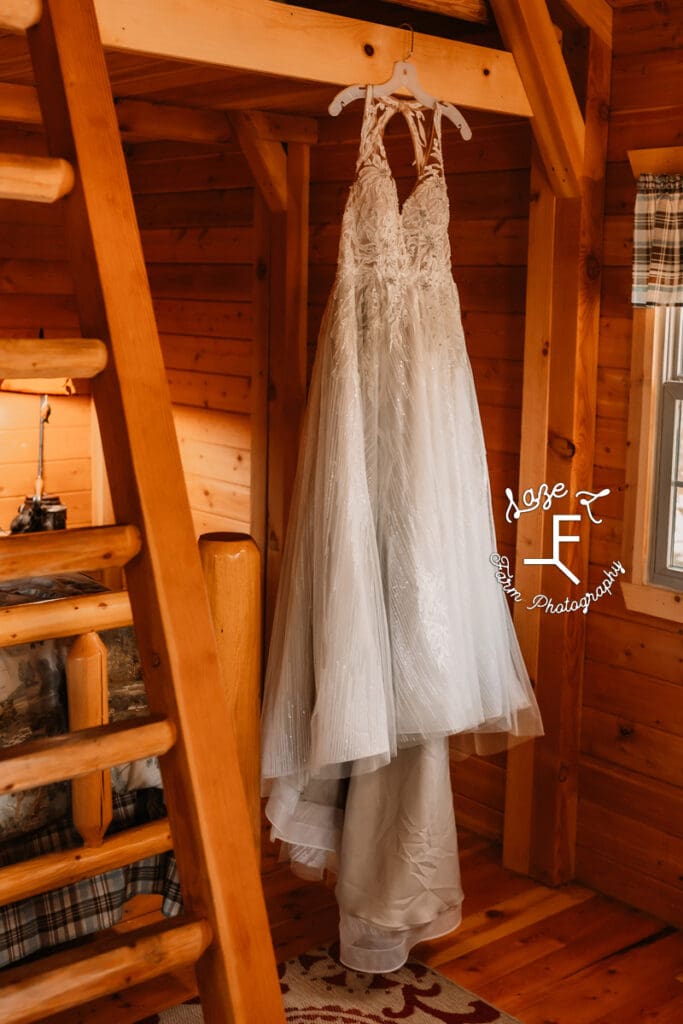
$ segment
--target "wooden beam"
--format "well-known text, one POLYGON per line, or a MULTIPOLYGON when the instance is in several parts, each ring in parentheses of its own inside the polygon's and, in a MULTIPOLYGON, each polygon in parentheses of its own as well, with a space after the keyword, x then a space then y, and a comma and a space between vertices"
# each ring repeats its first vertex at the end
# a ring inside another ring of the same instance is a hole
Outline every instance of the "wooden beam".
POLYGON ((175 105, 163 105, 137 100, 124 99, 116 102, 115 110, 121 133, 125 136, 135 136, 145 139, 158 139, 197 142, 208 142, 227 143, 233 138, 226 115, 220 111, 194 109, 175 105))
POLYGON ((533 111, 532 128, 549 179, 557 196, 565 198, 578 198, 580 191, 585 130, 582 118, 566 66, 556 40, 553 26, 544 0, 491 0, 496 20, 506 45, 513 53, 533 111))
POLYGON ((17 605, 0 609, 0 648, 20 643, 32 643, 42 639, 72 636, 92 629, 103 630, 132 625, 132 616, 128 592, 118 591, 83 595, 46 602, 17 605))
POLYGON ((97 339, 76 338, 70 339, 57 338, 53 339, 10 339, 0 338, 0 379, 19 377, 25 379, 72 377, 83 378, 91 378, 100 372, 107 363, 107 349, 103 342, 97 339))
POLYGON ((629 150, 627 154, 633 174, 636 178, 645 173, 662 174, 683 173, 683 146, 672 146, 637 150, 629 150))
POLYGON ((1 154, 0 159, 0 198, 5 199, 44 203, 52 203, 66 195, 73 188, 74 178, 73 168, 66 160, 43 157, 8 154, 1 154))
POLYGON ((283 212, 287 206, 287 159, 282 144, 264 139, 260 131, 261 123, 259 117, 252 112, 242 111, 233 111, 228 116, 232 130, 238 141, 259 189, 271 213, 283 212))
POLYGON ((409 7, 442 15, 470 22, 489 25, 492 21, 489 9, 485 0, 385 0, 403 7, 409 7))
POLYGON ((580 24, 590 29, 608 46, 612 47, 613 25, 613 8, 606 0, 561 0, 580 24))
MULTIPOLYGON (((405 30, 264 0, 196 0, 190 6, 182 0, 167 0, 162 17, 154 0, 95 0, 102 41, 108 49, 142 53, 343 86, 353 82, 384 82, 405 49, 405 30)), ((529 117, 532 110, 510 53, 416 33, 414 39, 414 54, 424 88, 441 99, 469 107, 529 117)))
POLYGON ((52 852, 24 861, 8 865, 0 869, 0 905, 33 897, 40 893, 63 887, 100 874, 170 850, 172 846, 168 820, 163 819, 129 829, 105 839, 103 844, 97 847, 80 847, 52 852))
POLYGON ((211 929, 207 922, 183 916, 119 936, 105 936, 94 939, 85 954, 80 947, 56 954, 38 963, 24 964, 6 971, 0 991, 0 1014, 5 1024, 27 1024, 45 1020, 54 1013, 68 1010, 86 1001, 117 992, 131 985, 157 977, 179 967, 196 962, 212 940, 211 929))
MULTIPOLYGON (((580 534, 581 543, 563 545, 562 561, 580 580, 575 586, 555 565, 543 565, 540 582, 525 580, 535 591, 524 594, 527 605, 537 592, 546 596, 557 606, 582 596, 588 589, 589 521, 576 492, 591 490, 594 455, 605 165, 608 126, 604 114, 610 99, 611 52, 593 32, 589 43, 586 146, 582 168, 580 201, 557 199, 554 204, 546 187, 540 192, 547 209, 544 227, 553 233, 553 256, 550 265, 547 243, 532 244, 540 226, 531 221, 529 272, 531 281, 547 281, 535 299, 543 304, 540 312, 533 306, 535 291, 528 290, 527 339, 531 344, 533 323, 541 318, 546 326, 536 340, 545 350, 550 368, 525 379, 521 467, 533 466, 537 479, 520 479, 519 489, 561 483, 568 493, 554 511, 582 516, 566 533, 580 534), (532 420, 548 408, 543 459, 532 450, 542 442, 532 420)), ((527 625, 525 653, 532 674, 537 664, 536 690, 546 733, 519 756, 512 753, 508 761, 504 859, 507 866, 554 884, 568 881, 574 874, 583 669, 586 616, 580 612, 542 615, 535 639, 533 623, 527 625), (513 818, 517 808, 522 808, 523 822, 518 826, 513 818), (530 809, 528 803, 531 767, 534 773, 530 809)), ((518 532, 517 549, 518 564, 542 547, 546 558, 550 557, 549 542, 523 528, 518 532)), ((551 522, 537 528, 549 532, 551 522)))
MULTIPOLYGON (((121 134, 125 139, 155 139, 214 144, 223 144, 234 141, 226 113, 221 110, 212 110, 127 99, 118 100, 115 108, 121 134)), ((259 128, 262 138, 269 141, 298 141, 312 144, 317 141, 317 120, 313 118, 286 114, 254 112, 259 118, 259 128)), ((0 83, 0 121, 25 124, 40 125, 42 121, 36 90, 30 86, 0 83)))
POLYGON ((305 408, 307 387, 307 329, 310 151, 304 144, 293 144, 288 147, 287 185, 288 193, 286 213, 272 217, 270 332, 270 386, 268 458, 268 546, 266 574, 266 632, 268 636, 272 621, 283 548, 297 464, 301 425, 305 408))
POLYGON ((89 527, 60 531, 17 534, 0 539, 0 580, 5 581, 32 575, 76 571, 86 571, 113 566, 125 565, 139 553, 141 546, 141 536, 138 528, 131 525, 113 525, 93 528, 89 527))
POLYGON ((131 722, 124 721, 106 726, 34 740, 0 750, 0 793, 14 793, 81 776, 103 768, 109 768, 128 761, 167 753, 176 742, 176 731, 170 720, 150 718, 131 722))

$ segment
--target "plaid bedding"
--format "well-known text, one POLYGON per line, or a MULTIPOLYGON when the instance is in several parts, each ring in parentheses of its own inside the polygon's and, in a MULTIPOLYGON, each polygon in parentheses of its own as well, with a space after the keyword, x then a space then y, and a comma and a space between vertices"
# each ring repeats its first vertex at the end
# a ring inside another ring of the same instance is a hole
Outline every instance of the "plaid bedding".
MULTIPOLYGON (((178 914, 183 908, 175 859, 171 851, 44 894, 0 907, 0 966, 6 966, 58 945, 70 942, 120 922, 125 902, 138 894, 161 894, 163 912, 170 916, 178 914)), ((0 866, 27 860, 44 853, 81 846, 80 837, 71 824, 65 821, 42 829, 0 848, 0 866)), ((164 816, 165 810, 159 789, 150 789, 114 795, 114 816, 108 834, 164 816)))

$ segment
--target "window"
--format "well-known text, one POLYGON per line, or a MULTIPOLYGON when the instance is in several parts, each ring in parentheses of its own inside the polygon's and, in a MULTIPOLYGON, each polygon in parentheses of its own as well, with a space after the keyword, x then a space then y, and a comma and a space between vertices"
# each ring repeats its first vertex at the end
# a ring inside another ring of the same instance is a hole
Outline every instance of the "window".
POLYGON ((683 591, 683 309, 679 307, 658 308, 654 318, 654 332, 661 335, 656 348, 661 354, 661 365, 657 449, 654 486, 654 504, 651 525, 650 549, 651 553, 650 576, 653 583, 683 591))

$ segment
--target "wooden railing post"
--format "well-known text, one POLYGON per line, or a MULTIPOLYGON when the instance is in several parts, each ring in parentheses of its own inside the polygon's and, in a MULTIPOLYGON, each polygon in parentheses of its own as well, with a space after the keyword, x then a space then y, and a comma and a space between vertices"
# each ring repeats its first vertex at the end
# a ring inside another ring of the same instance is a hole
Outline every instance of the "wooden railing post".
POLYGON ((260 741, 261 635, 261 582, 260 553, 254 541, 246 535, 226 533, 215 533, 202 536, 199 541, 200 553, 213 620, 224 688, 235 730, 238 756, 257 852, 260 848, 260 741))
MULTIPOLYGON (((69 715, 69 728, 73 731, 108 724, 108 681, 106 649, 97 632, 91 631, 74 640, 66 661, 67 692, 69 715)), ((72 820, 87 847, 101 845, 112 818, 112 793, 110 773, 106 768, 72 780, 72 820)))

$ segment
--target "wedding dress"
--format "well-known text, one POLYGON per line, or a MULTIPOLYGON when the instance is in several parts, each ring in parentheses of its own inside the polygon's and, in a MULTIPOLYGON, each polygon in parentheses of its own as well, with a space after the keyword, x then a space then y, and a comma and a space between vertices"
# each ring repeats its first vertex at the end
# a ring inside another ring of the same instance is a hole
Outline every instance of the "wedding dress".
POLYGON ((336 870, 342 959, 351 969, 384 972, 401 966, 414 942, 450 931, 460 920, 461 891, 448 761, 448 736, 461 752, 488 752, 542 732, 539 713, 504 597, 488 558, 496 548, 483 436, 452 271, 448 233, 449 209, 442 155, 440 107, 435 105, 428 139, 423 108, 415 101, 389 96, 376 99, 367 87, 356 176, 343 215, 337 275, 321 327, 300 454, 268 662, 262 722, 262 769, 273 838, 282 839, 295 871, 314 878, 330 866, 336 870), (382 140, 386 124, 398 111, 405 117, 416 150, 416 184, 401 208, 382 140))

